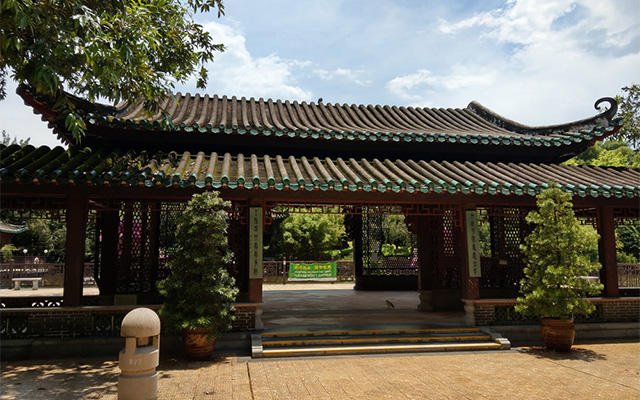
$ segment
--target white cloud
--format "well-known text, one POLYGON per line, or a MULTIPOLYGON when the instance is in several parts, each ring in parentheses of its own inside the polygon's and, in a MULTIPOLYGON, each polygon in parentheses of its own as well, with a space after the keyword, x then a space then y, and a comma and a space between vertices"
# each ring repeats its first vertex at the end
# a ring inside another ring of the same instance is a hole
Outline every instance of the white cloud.
POLYGON ((364 87, 368 87, 372 85, 372 80, 368 76, 369 74, 364 70, 354 70, 346 68, 337 68, 331 71, 323 69, 317 69, 313 70, 313 74, 318 77, 322 80, 327 81, 332 81, 336 80, 352 82, 360 86, 364 87))
MULTIPOLYGON (((311 66, 308 61, 282 59, 275 54, 271 54, 263 57, 253 57, 247 49, 245 37, 241 31, 229 25, 221 24, 217 22, 210 22, 204 26, 218 42, 224 43, 226 50, 216 55, 213 63, 206 66, 209 71, 209 81, 206 92, 224 95, 230 95, 250 97, 278 98, 303 101, 310 101, 313 97, 312 92, 295 84, 294 70, 303 69, 311 66)), ((193 87, 193 81, 184 86, 193 87)))
POLYGON ((440 20, 438 31, 468 44, 469 58, 450 71, 419 69, 391 80, 386 85, 392 95, 424 106, 464 106, 471 100, 477 100, 509 118, 533 125, 557 123, 589 116, 596 112, 590 107, 598 97, 616 95, 622 86, 638 80, 640 60, 638 48, 638 22, 628 10, 638 8, 625 0, 620 0, 615 4, 603 4, 594 0, 571 1, 548 1, 510 0, 502 8, 478 13, 467 18, 451 22, 440 20))
POLYGON ((387 90, 392 94, 402 99, 416 103, 431 103, 430 98, 433 94, 444 91, 449 92, 467 88, 480 88, 490 86, 496 79, 492 72, 481 73, 477 71, 470 71, 466 68, 461 66, 456 66, 452 68, 451 73, 446 75, 437 75, 428 70, 423 69, 413 73, 399 76, 389 81, 386 85, 387 90))
POLYGON ((572 10, 575 6, 575 2, 568 0, 558 0, 536 1, 531 0, 519 1, 515 0, 507 2, 505 8, 477 14, 467 19, 451 24, 441 21, 440 30, 445 33, 455 33, 463 29, 467 29, 478 26, 491 29, 485 35, 500 41, 523 44, 536 42, 548 32, 554 20, 572 10))
POLYGON ((467 29, 480 28, 482 37, 495 39, 501 42, 512 43, 524 45, 544 43, 552 47, 569 47, 594 40, 590 33, 598 33, 597 39, 601 45, 624 46, 629 42, 637 39, 638 29, 637 15, 621 12, 628 0, 619 0, 615 2, 605 2, 594 0, 509 0, 504 8, 476 14, 469 18, 452 23, 440 19, 439 30, 446 34, 455 34, 467 29))

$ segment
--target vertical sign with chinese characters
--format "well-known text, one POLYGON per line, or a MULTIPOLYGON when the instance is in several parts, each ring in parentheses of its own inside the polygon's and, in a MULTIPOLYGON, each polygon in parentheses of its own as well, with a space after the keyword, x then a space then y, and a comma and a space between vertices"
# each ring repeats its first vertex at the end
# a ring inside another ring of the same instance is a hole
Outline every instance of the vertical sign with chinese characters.
POLYGON ((263 277, 263 209, 260 207, 251 207, 249 217, 249 267, 249 279, 259 279, 263 277))
POLYGON ((468 258, 469 272, 469 277, 474 278, 481 277, 480 251, 478 219, 476 210, 466 211, 466 226, 468 258))

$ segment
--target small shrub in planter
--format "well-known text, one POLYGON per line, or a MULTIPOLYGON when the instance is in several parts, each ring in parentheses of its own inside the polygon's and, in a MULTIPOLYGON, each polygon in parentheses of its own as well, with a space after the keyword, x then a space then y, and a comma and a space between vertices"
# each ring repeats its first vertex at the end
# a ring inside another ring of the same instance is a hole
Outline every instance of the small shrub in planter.
POLYGON ((159 291, 165 298, 160 314, 164 322, 173 330, 182 331, 186 346, 194 340, 185 336, 189 332, 196 331, 200 335, 198 340, 210 347, 210 351, 205 350, 192 353, 186 348, 189 358, 207 358, 211 353, 215 339, 224 331, 230 329, 234 318, 234 303, 238 292, 234 280, 229 274, 226 268, 232 260, 233 255, 228 246, 228 215, 224 207, 230 207, 230 202, 222 201, 214 191, 194 195, 177 221, 175 254, 169 261, 171 271, 169 276, 158 284, 159 291))
POLYGON ((520 295, 515 309, 523 315, 541 318, 543 338, 547 347, 566 351, 571 348, 575 331, 573 324, 573 314, 589 315, 596 307, 584 297, 590 295, 598 295, 604 286, 598 282, 592 282, 583 278, 601 267, 598 263, 591 263, 590 253, 597 244, 599 236, 595 231, 582 229, 572 210, 571 195, 558 188, 556 184, 551 183, 537 198, 538 211, 531 211, 526 218, 527 222, 535 224, 535 228, 521 247, 526 260, 525 275, 521 282, 520 295), (553 325, 560 325, 557 321, 566 322, 566 326, 572 329, 570 344, 564 342, 559 348, 546 340, 545 336, 551 328, 547 328, 547 324, 552 324, 545 319, 553 319, 553 325))

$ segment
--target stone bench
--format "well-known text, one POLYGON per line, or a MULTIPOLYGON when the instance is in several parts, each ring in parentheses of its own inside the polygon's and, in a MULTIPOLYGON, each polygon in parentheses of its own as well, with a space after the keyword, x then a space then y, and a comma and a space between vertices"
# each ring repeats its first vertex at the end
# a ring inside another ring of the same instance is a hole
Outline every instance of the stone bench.
POLYGON ((37 290, 42 279, 42 278, 37 277, 39 278, 25 277, 27 278, 12 278, 12 282, 14 283, 14 290, 20 290, 20 286, 21 282, 32 282, 32 290, 37 290))

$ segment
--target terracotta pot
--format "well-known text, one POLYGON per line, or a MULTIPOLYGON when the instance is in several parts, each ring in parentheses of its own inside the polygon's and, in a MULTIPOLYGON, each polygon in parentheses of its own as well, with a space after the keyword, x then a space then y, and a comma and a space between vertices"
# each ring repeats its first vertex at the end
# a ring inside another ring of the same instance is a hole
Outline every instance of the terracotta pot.
POLYGON ((215 346, 216 338, 211 338, 206 329, 193 329, 191 330, 184 330, 182 333, 182 339, 184 348, 188 359, 193 360, 205 360, 210 358, 215 346))
POLYGON ((541 318, 541 331, 544 343, 548 349, 558 351, 565 352, 570 351, 574 341, 575 333, 575 325, 573 320, 568 320, 564 321, 560 319, 546 318, 541 318))

